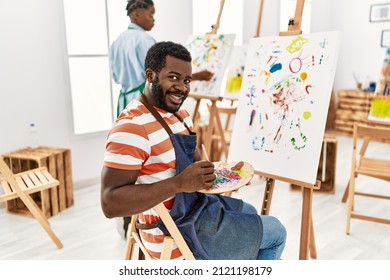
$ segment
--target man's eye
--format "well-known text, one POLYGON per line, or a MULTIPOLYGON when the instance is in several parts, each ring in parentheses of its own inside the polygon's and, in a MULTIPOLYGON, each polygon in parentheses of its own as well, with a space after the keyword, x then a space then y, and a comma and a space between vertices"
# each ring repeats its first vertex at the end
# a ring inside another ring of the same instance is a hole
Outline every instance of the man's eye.
POLYGON ((193 80, 189 79, 185 79, 184 82, 186 84, 188 84, 193 80))
POLYGON ((171 79, 176 80, 178 80, 178 77, 176 76, 171 76, 171 79))

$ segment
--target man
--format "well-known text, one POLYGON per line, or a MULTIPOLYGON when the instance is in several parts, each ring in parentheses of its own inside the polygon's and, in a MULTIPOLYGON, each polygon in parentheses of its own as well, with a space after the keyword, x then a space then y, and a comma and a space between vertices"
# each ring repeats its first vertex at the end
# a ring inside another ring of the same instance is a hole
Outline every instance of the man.
MULTIPOLYGON (((285 246, 286 232, 282 224, 274 217, 257 215, 255 208, 241 200, 221 195, 207 195, 196 191, 210 188, 215 177, 213 162, 200 160, 200 154, 196 147, 196 135, 191 132, 192 126, 191 116, 181 106, 190 92, 191 72, 191 55, 183 45, 170 42, 160 42, 152 46, 147 53, 145 64, 146 86, 139 100, 132 100, 115 123, 108 136, 101 182, 101 203, 104 214, 110 218, 127 216, 140 213, 139 223, 148 225, 148 229, 139 231, 147 249, 152 256, 159 257, 164 234, 168 234, 165 227, 152 207, 163 201, 193 253, 196 259, 279 259, 285 246)), ((172 251, 171 259, 182 259, 181 251, 177 248, 172 251)))
MULTIPOLYGON (((116 83, 121 85, 120 96, 119 94, 117 109, 117 117, 132 99, 137 99, 143 90, 145 83, 144 67, 145 57, 148 50, 155 42, 155 39, 146 32, 151 30, 154 25, 154 21, 155 8, 152 0, 129 0, 126 6, 127 14, 131 21, 126 31, 122 32, 118 38, 112 43, 110 51, 110 60, 113 79, 116 83)), ((200 80, 210 80, 213 74, 206 70, 204 70, 193 74, 193 79, 200 80)))

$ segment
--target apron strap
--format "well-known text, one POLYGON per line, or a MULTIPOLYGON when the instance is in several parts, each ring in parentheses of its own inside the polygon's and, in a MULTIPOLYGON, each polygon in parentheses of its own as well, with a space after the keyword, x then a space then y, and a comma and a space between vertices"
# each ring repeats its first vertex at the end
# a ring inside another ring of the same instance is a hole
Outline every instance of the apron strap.
POLYGON ((137 87, 130 90, 126 92, 123 92, 121 89, 120 94, 118 99, 117 110, 117 116, 119 116, 121 112, 120 108, 120 104, 119 100, 122 99, 123 103, 123 106, 122 111, 126 106, 126 96, 134 92, 138 91, 142 92, 143 91, 145 86, 145 82, 144 82, 137 87))
POLYGON ((157 120, 161 124, 168 134, 169 135, 173 134, 172 130, 171 130, 167 124, 161 116, 156 110, 148 101, 145 95, 142 93, 140 97, 140 100, 147 108, 157 120))

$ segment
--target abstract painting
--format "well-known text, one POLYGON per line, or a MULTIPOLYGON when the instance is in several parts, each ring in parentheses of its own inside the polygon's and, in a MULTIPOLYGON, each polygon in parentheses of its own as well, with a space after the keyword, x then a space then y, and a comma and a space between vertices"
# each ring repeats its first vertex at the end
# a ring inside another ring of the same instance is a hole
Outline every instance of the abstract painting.
POLYGON ((247 45, 243 45, 241 46, 234 46, 232 51, 228 65, 227 72, 224 97, 226 99, 236 100, 238 99, 241 88, 246 57, 247 45))
POLYGON ((375 91, 375 95, 371 103, 368 119, 374 121, 388 123, 390 123, 390 48, 387 48, 382 66, 379 75, 379 79, 376 85, 375 91))
POLYGON ((252 38, 249 44, 236 116, 228 158, 228 162, 242 160, 251 163, 256 171, 310 184, 315 184, 323 138, 335 72, 340 42, 340 32, 332 32, 316 33, 293 36, 281 36, 252 38))
POLYGON ((195 73, 204 70, 208 70, 214 74, 210 81, 191 81, 191 94, 196 95, 205 95, 218 96, 222 95, 221 90, 221 85, 233 45, 234 44, 235 34, 207 34, 200 36, 191 36, 188 41, 187 48, 190 52, 192 57, 192 72, 195 73))

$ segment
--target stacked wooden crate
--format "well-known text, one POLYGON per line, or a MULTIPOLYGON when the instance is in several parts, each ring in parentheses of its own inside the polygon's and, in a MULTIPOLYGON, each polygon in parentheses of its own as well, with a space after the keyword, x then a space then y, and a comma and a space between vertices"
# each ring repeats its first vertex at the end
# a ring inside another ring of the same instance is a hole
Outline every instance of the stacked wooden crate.
MULTIPOLYGON (((60 212, 74 204, 72 171, 71 168, 71 154, 69 149, 49 147, 38 147, 36 148, 26 148, 3 154, 3 157, 14 173, 20 172, 43 166, 47 167, 53 177, 60 181, 60 185, 56 188, 49 190, 45 190, 35 194, 33 198, 40 207, 47 218, 60 212)), ((11 213, 26 216, 30 216, 30 213, 23 203, 20 199, 15 199, 12 201, 7 202, 7 210, 11 213)))
POLYGON ((335 126, 335 130, 341 134, 352 135, 354 122, 362 123, 366 123, 371 104, 374 94, 373 92, 368 92, 356 89, 357 90, 340 90, 338 93, 338 99, 336 113, 335 126))

